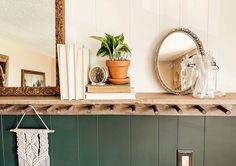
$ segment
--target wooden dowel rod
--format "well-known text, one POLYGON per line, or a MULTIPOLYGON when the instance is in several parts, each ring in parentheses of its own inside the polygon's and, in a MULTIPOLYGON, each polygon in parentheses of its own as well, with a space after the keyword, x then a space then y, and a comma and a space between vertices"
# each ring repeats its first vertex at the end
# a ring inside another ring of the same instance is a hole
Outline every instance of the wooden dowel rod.
POLYGON ((54 105, 52 105, 48 107, 46 111, 47 112, 51 112, 57 107, 54 105))
POLYGON ((130 105, 129 108, 130 108, 132 112, 136 112, 136 105, 130 105))
POLYGON ((108 105, 107 108, 109 111, 113 111, 115 107, 115 105, 108 105))
POLYGON ((25 107, 24 112, 27 112, 32 110, 32 107, 28 106, 26 106, 26 109, 25 107))
POLYGON ((155 114, 158 114, 159 110, 158 112, 158 109, 156 105, 152 105, 150 106, 155 114))
POLYGON ((184 113, 183 112, 181 108, 177 105, 171 105, 170 107, 174 109, 180 114, 184 113))
POLYGON ((92 111, 95 107, 95 105, 87 105, 86 108, 88 111, 86 112, 91 113, 92 111))
POLYGON ((217 105, 216 108, 221 111, 228 115, 232 114, 231 113, 231 111, 221 105, 217 105))
POLYGON ((199 111, 203 114, 206 114, 207 112, 204 108, 199 105, 194 105, 193 107, 199 111))
POLYGON ((70 112, 74 110, 75 106, 72 105, 68 107, 68 112, 70 112))
POLYGON ((14 109, 15 107, 15 105, 9 105, 5 107, 4 110, 4 111, 8 112, 14 109))

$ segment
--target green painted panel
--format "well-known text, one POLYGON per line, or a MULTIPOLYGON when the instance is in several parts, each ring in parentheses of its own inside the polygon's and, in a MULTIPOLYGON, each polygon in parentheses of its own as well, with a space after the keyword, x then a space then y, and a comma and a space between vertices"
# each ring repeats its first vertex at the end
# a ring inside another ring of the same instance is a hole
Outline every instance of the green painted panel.
POLYGON ((98 160, 98 144, 97 139, 98 141, 97 134, 98 136, 97 129, 97 120, 98 116, 80 116, 79 119, 79 156, 80 166, 97 166, 99 161, 98 160))
POLYGON ((55 131, 55 132, 52 136, 52 149, 53 155, 51 156, 53 161, 52 166, 75 166, 79 164, 78 155, 78 131, 77 133, 78 127, 78 116, 52 116, 51 119, 52 123, 52 127, 55 131))
MULTIPOLYGON (((20 128, 26 128, 45 129, 44 125, 43 124, 40 120, 37 115, 33 115, 29 116, 26 115, 22 121, 19 127, 20 128)), ((41 116, 41 117, 48 127, 50 128, 50 116, 41 116)), ((18 119, 22 118, 20 117, 22 116, 18 116, 18 119)))
POLYGON ((236 156, 235 158, 236 150, 236 117, 207 117, 206 122, 206 129, 205 156, 205 166, 235 166, 236 164, 236 156))
POLYGON ((3 150, 2 137, 2 115, 0 115, 0 165, 3 166, 4 164, 3 155, 4 151, 3 150))
MULTIPOLYGON (((205 145, 204 142, 204 117, 169 117, 161 116, 157 117, 153 116, 42 116, 49 127, 56 130, 55 134, 50 134, 50 153, 52 166, 74 166, 78 165, 83 166, 121 166, 141 166, 145 165, 150 166, 171 166, 176 165, 176 153, 177 149, 192 149, 194 152, 194 166, 201 166, 205 164, 205 166, 234 166, 236 162, 235 153, 236 155, 236 117, 206 117, 206 126, 205 145), (204 144, 205 146, 205 154, 204 151, 204 144)), ((17 116, 2 116, 2 123, 0 123, 0 165, 4 166, 3 153, 2 149, 5 149, 5 166, 17 166, 16 139, 16 135, 8 130, 15 127, 17 123, 17 116), (4 147, 1 143, 4 142, 4 147)), ((26 116, 20 127, 31 128, 44 128, 36 116, 26 116)))
POLYGON ((99 152, 100 166, 129 166, 130 164, 130 155, 131 157, 130 150, 130 116, 99 116, 99 120, 98 124, 99 130, 99 135, 98 139, 99 143, 99 152))
POLYGON ((179 117, 179 149, 188 150, 193 150, 193 165, 196 166, 202 166, 204 162, 204 117, 179 117))
POLYGON ((3 124, 3 139, 4 143, 5 157, 5 165, 8 166, 17 166, 17 153, 16 148, 17 150, 16 138, 16 134, 11 132, 10 133, 10 129, 15 128, 17 124, 17 116, 2 116, 3 124))
POLYGON ((177 137, 178 121, 178 117, 172 117, 160 116, 159 119, 159 144, 158 142, 159 148, 159 166, 175 166, 176 164, 176 152, 178 148, 177 145, 177 137))
POLYGON ((132 116, 131 119, 131 150, 132 154, 131 159, 131 166, 157 166, 158 162, 158 117, 156 116, 132 116))

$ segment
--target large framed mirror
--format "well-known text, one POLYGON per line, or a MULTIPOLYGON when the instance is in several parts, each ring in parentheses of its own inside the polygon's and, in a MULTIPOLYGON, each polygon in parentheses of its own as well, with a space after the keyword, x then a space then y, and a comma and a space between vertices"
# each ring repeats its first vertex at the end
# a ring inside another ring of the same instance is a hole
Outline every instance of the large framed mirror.
POLYGON ((64 0, 1 0, 0 3, 1 8, 0 13, 0 70, 0 96, 24 96, 26 95, 39 96, 45 95, 47 96, 60 95, 58 67, 56 49, 56 44, 61 44, 65 42, 64 2, 64 0))
POLYGON ((198 75, 193 75, 194 67, 194 63, 199 55, 202 56, 206 53, 201 42, 197 35, 188 29, 184 28, 178 28, 172 30, 162 39, 156 52, 155 59, 155 68, 157 76, 162 86, 169 92, 173 94, 182 95, 190 93, 192 88, 196 81, 198 75))

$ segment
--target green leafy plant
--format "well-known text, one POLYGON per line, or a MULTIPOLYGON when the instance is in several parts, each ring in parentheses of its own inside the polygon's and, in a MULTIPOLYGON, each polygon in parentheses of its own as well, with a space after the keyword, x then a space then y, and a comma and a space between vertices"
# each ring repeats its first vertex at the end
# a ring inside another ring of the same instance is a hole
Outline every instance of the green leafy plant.
POLYGON ((125 43, 124 42, 124 38, 125 40, 123 33, 120 35, 114 36, 116 35, 112 35, 105 33, 105 37, 95 36, 91 36, 91 38, 95 39, 101 42, 101 46, 97 53, 97 56, 102 57, 108 56, 109 60, 114 60, 118 61, 127 60, 131 53, 131 52, 127 44, 125 43))

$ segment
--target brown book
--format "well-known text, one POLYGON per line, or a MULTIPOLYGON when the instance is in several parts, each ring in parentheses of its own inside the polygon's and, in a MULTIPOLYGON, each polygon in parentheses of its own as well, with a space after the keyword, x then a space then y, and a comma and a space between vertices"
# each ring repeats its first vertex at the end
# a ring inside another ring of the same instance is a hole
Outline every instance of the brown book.
POLYGON ((89 84, 88 86, 87 84, 87 92, 92 93, 128 93, 132 92, 132 88, 133 89, 130 85, 131 84, 117 85, 112 84, 98 85, 93 85, 89 84))

